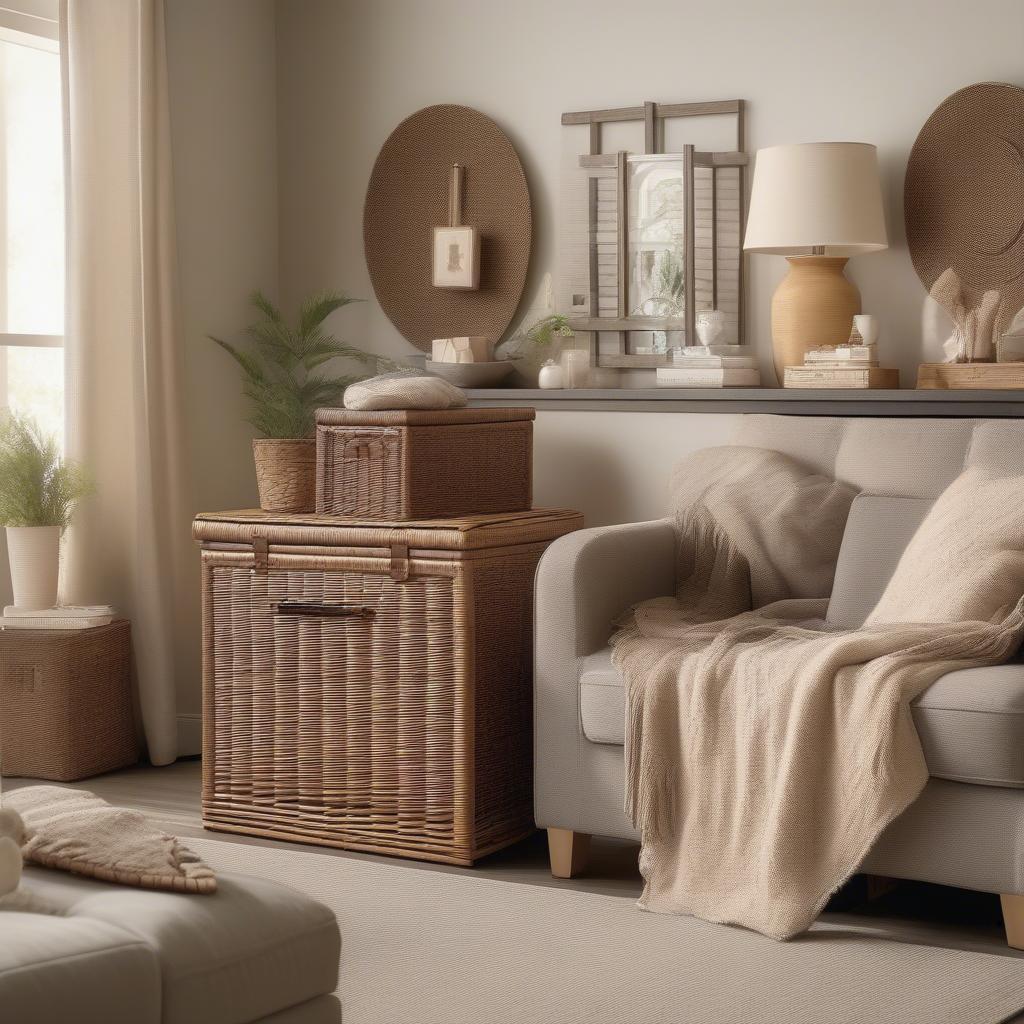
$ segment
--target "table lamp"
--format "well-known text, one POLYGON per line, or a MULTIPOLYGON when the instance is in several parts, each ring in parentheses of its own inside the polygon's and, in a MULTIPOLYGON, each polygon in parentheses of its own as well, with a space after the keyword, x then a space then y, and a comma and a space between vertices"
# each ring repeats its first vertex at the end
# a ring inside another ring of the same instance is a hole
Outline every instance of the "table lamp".
POLYGON ((805 352, 820 346, 847 343, 853 316, 861 311, 859 291, 842 273, 849 256, 888 248, 875 145, 863 143, 826 142, 768 147, 757 152, 744 248, 749 251, 787 256, 791 270, 773 295, 771 316, 774 366, 781 384, 786 366, 803 365, 805 352))

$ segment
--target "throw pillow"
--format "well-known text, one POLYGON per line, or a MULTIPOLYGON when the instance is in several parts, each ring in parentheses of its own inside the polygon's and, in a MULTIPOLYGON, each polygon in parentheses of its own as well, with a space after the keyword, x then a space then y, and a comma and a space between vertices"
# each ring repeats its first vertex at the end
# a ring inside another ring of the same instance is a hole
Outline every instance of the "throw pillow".
POLYGON ((28 862, 110 882, 146 888, 189 893, 211 893, 216 891, 216 879, 212 870, 196 855, 181 845, 177 839, 155 828, 138 812, 112 806, 92 793, 49 786, 36 786, 16 790, 4 796, 4 806, 18 812, 24 824, 23 857, 28 862))
POLYGON ((1021 599, 1024 592, 1024 476, 1000 476, 979 468, 968 468, 941 494, 906 548, 889 583, 865 624, 869 626, 903 622, 1001 622, 1021 599))
POLYGON ((406 371, 385 374, 351 385, 345 391, 343 401, 346 409, 366 411, 393 410, 462 408, 468 403, 465 394, 458 388, 439 377, 406 371))

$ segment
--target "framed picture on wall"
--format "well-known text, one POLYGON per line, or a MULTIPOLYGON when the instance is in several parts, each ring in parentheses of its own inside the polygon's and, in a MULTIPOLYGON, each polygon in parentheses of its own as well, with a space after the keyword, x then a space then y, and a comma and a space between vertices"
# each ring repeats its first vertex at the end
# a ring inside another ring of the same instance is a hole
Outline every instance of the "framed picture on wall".
POLYGON ((479 236, 476 228, 465 226, 452 227, 435 227, 433 238, 432 284, 437 288, 474 289, 479 288, 479 236))

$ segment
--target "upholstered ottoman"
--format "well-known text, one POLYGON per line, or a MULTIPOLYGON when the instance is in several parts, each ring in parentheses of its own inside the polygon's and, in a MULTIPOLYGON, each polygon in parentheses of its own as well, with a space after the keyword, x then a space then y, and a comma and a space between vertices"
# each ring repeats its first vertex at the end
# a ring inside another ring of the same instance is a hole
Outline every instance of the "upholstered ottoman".
POLYGON ((284 886, 254 878, 220 874, 218 893, 208 896, 181 895, 110 885, 44 869, 28 868, 22 886, 57 908, 61 916, 11 913, 0 916, 0 1003, 4 1018, 24 1024, 49 1024, 64 1019, 80 1024, 246 1024, 253 1021, 280 1024, 338 1024, 341 1009, 335 997, 341 942, 334 915, 325 907, 284 886))
POLYGON ((1 912, 0 925, 0 1019, 21 1024, 48 1024, 66 1021, 89 1024, 161 1024, 161 967, 155 953, 143 940, 115 925, 85 917, 68 918, 26 913, 1 912))

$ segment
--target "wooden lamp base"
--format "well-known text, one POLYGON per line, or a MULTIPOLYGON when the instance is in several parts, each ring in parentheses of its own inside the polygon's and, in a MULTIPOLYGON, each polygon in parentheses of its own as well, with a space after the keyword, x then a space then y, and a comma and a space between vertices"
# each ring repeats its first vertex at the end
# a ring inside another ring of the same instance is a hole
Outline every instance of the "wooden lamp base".
POLYGON ((807 351, 823 345, 843 345, 849 340, 853 316, 861 312, 860 294, 856 286, 845 277, 843 272, 847 257, 800 256, 787 257, 791 270, 773 295, 771 311, 774 367, 780 384, 784 381, 785 367, 802 365, 807 351))

